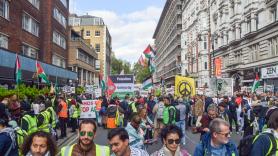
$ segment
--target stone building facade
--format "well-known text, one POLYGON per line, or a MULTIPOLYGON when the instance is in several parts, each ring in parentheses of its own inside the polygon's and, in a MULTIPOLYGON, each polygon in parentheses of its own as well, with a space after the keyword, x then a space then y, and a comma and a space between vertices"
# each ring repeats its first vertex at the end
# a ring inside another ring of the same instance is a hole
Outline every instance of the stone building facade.
MULTIPOLYGON (((211 39, 212 42, 213 50, 212 59, 219 58, 222 60, 222 77, 230 77, 234 78, 235 84, 235 89, 239 89, 245 86, 251 86, 255 77, 255 73, 259 72, 261 77, 265 76, 262 72, 263 69, 275 67, 278 63, 278 25, 277 0, 234 0, 230 1, 226 0, 210 0, 210 7, 211 39)), ((261 84, 277 86, 278 84, 278 76, 274 77, 261 79, 261 84)))
POLYGON ((174 85, 174 79, 175 75, 180 75, 181 53, 181 40, 182 18, 182 0, 167 0, 161 15, 153 37, 155 39, 156 55, 154 62, 155 62, 156 70, 153 77, 154 79, 154 83, 159 83, 161 79, 164 79, 166 86, 170 86, 174 85))
POLYGON ((209 6, 207 0, 183 0, 182 25, 181 46, 182 50, 181 55, 181 73, 182 75, 191 77, 195 79, 196 85, 199 88, 203 87, 208 84, 209 79, 210 75, 210 65, 211 65, 209 52, 211 48, 210 44, 209 23, 209 6))

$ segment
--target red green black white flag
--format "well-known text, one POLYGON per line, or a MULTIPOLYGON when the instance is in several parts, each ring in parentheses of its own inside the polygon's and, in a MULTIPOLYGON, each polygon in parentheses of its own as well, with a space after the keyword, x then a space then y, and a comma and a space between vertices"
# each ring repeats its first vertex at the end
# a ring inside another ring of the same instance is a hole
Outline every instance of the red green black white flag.
POLYGON ((36 70, 37 76, 41 78, 48 84, 50 84, 49 80, 48 80, 47 76, 44 71, 42 67, 38 62, 37 60, 36 63, 36 70))
POLYGON ((22 77, 22 75, 21 66, 18 55, 16 53, 16 61, 15 68, 16 66, 15 72, 15 76, 17 86, 21 81, 22 77))

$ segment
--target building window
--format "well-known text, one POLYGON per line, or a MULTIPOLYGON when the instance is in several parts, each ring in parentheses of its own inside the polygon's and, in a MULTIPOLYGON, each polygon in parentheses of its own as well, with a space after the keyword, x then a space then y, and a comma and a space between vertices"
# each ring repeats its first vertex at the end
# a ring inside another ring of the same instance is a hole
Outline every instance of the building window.
POLYGON ((90 31, 88 29, 86 32, 86 36, 90 36, 90 31))
POLYGON ((100 31, 95 31, 95 37, 99 37, 100 35, 100 31))
POLYGON ((0 34, 0 47, 3 48, 8 49, 8 37, 6 35, 0 34))
POLYGON ((56 55, 53 55, 52 58, 52 64, 60 67, 65 68, 66 65, 65 60, 65 59, 56 55))
POLYGON ((238 51, 234 52, 234 63, 241 63, 242 61, 242 51, 238 51))
POLYGON ((249 33, 251 32, 251 17, 247 17, 247 22, 246 27, 247 25, 246 29, 246 32, 249 33))
POLYGON ((53 31, 53 42, 55 43, 64 49, 66 49, 66 40, 62 35, 55 31, 53 31))
POLYGON ((100 52, 100 44, 95 44, 95 48, 96 52, 100 52))
POLYGON ((207 62, 205 62, 204 65, 204 69, 207 70, 207 62))
POLYGON ((28 0, 32 5, 38 9, 40 8, 40 0, 28 0))
POLYGON ((273 56, 278 56, 278 37, 274 38, 273 38, 269 41, 270 45, 270 54, 271 58, 273 56))
POLYGON ((252 45, 249 49, 251 50, 250 55, 250 62, 254 62, 258 60, 259 60, 259 44, 256 44, 252 45))
POLYGON ((38 58, 38 51, 40 50, 37 49, 24 44, 22 47, 22 51, 23 55, 36 59, 38 58))
POLYGON ((5 17, 3 18, 9 19, 9 4, 8 0, 0 0, 0 16, 5 17))
POLYGON ((204 45, 204 50, 208 49, 207 48, 207 38, 208 37, 204 36, 204 42, 202 43, 204 43, 203 47, 204 45))
POLYGON ((39 23, 33 18, 29 15, 25 13, 23 13, 22 22, 22 28, 27 31, 38 37, 39 35, 39 23))
POLYGON ((67 8, 68 6, 67 0, 60 0, 63 5, 67 8))
POLYGON ((276 5, 274 5, 270 7, 270 16, 271 22, 275 22, 277 18, 277 10, 276 5))
POLYGON ((67 22, 65 16, 63 16, 63 14, 56 8, 54 8, 53 13, 54 18, 65 28, 66 28, 67 24, 67 22))

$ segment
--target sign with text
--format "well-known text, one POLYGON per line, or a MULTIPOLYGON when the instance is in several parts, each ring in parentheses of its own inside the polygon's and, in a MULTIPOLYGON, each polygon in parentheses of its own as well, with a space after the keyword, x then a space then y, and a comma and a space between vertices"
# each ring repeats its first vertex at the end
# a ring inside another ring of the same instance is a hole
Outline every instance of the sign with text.
POLYGON ((62 89, 64 93, 75 93, 75 87, 68 86, 64 86, 62 89))
POLYGON ((278 76, 278 65, 269 67, 265 68, 262 68, 261 71, 261 75, 262 79, 275 78, 277 78, 278 76))
POLYGON ((111 75, 110 77, 112 81, 116 87, 116 89, 114 93, 113 92, 112 97, 117 96, 122 99, 124 98, 126 94, 130 94, 128 95, 133 96, 134 94, 134 76, 132 75, 111 75))
POLYGON ((102 89, 98 88, 94 90, 95 94, 96 99, 97 98, 103 96, 101 94, 101 90, 102 89))
POLYGON ((96 100, 82 100, 82 103, 80 107, 81 111, 80 116, 80 118, 96 118, 96 100))
POLYGON ((85 88, 85 93, 90 93, 91 95, 94 91, 94 86, 92 85, 86 85, 85 88))

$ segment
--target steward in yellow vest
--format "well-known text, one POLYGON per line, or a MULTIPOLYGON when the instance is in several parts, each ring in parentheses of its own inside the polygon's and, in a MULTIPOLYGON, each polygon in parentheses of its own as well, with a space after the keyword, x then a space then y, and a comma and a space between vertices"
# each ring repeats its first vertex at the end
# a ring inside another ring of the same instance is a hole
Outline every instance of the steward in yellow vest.
POLYGON ((85 156, 110 156, 110 150, 108 146, 102 146, 94 143, 94 140, 93 142, 96 133, 97 127, 95 121, 89 119, 85 119, 80 123, 79 130, 79 136, 78 143, 73 145, 63 147, 61 150, 61 155, 64 156, 80 156, 80 154, 84 155, 85 156))
POLYGON ((45 110, 41 112, 40 111, 40 115, 39 113, 37 117, 38 123, 38 130, 43 131, 47 133, 50 133, 51 125, 50 121, 51 115, 49 111, 45 110))
POLYGON ((33 112, 31 110, 31 113, 25 114, 21 119, 21 123, 20 127, 27 132, 28 136, 29 135, 37 131, 38 131, 37 123, 37 119, 33 112))

